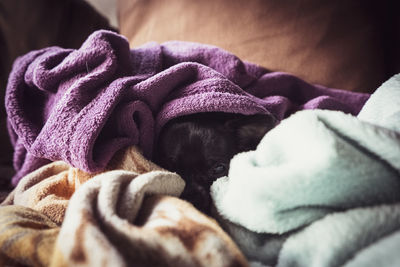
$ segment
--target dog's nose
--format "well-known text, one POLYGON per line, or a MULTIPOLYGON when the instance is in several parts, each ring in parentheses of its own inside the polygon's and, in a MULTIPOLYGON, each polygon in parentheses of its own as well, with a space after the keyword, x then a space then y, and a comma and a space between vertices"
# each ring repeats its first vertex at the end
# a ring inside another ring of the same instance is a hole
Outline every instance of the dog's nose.
POLYGON ((186 200, 191 203, 198 209, 203 212, 207 214, 209 214, 211 201, 211 198, 209 193, 204 187, 194 183, 187 183, 187 184, 181 196, 182 199, 186 200))

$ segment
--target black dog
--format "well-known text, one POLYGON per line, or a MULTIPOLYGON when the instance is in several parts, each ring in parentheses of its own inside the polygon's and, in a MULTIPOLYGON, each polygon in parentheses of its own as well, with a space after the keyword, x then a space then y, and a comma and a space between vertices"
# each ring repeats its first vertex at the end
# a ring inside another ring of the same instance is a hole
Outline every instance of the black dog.
POLYGON ((176 172, 186 181, 186 186, 181 198, 188 200, 202 211, 209 214, 210 203, 211 205, 210 187, 217 178, 228 175, 230 159, 237 153, 250 150, 254 150, 266 132, 273 128, 276 122, 272 116, 264 115, 252 115, 248 116, 236 114, 218 113, 199 113, 178 118, 171 121, 164 127, 158 139, 155 154, 155 160, 159 165, 168 170, 176 172))

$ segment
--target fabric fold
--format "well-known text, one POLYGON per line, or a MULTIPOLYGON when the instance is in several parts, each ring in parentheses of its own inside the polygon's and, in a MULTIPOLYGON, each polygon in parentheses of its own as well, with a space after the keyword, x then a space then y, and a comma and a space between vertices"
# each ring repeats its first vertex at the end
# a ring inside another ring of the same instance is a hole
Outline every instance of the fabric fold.
POLYGON ((198 211, 189 203, 177 198, 183 190, 184 182, 177 174, 165 171, 151 171, 140 175, 132 171, 116 170, 101 173, 88 180, 74 192, 69 202, 62 224, 57 224, 42 212, 18 205, 0 206, 0 264, 22 264, 40 266, 181 266, 248 266, 246 259, 231 239, 219 226, 215 221, 198 211))
POLYGON ((228 177, 221 178, 214 182, 211 188, 212 197, 220 221, 251 260, 282 266, 361 266, 370 260, 383 266, 400 263, 399 255, 391 253, 400 228, 399 212, 400 202, 400 133, 398 129, 400 110, 397 97, 400 87, 400 80, 398 74, 380 86, 363 107, 358 117, 338 111, 322 110, 300 111, 286 119, 265 135, 256 150, 239 154, 232 159, 228 177), (252 247, 260 251, 270 248, 273 242, 278 245, 263 254, 251 253, 245 248, 252 247), (385 254, 387 258, 376 258, 385 254), (376 254, 372 257, 368 252, 376 254))
POLYGON ((40 266, 174 266, 247 266, 247 260, 231 239, 214 220, 204 215, 190 204, 178 198, 186 183, 176 174, 164 170, 145 158, 137 147, 132 146, 117 152, 108 164, 106 170, 100 173, 88 173, 73 167, 62 161, 56 161, 44 166, 24 177, 0 207, 0 263, 16 265, 21 264, 40 266))
POLYGON ((335 111, 319 111, 300 111, 270 131, 263 139, 255 151, 240 154, 232 158, 229 177, 220 179, 213 187, 216 204, 222 214, 228 216, 234 222, 239 223, 254 231, 282 234, 304 226, 332 212, 375 204, 394 203, 400 201, 399 190, 400 192, 399 166, 391 166, 400 162, 400 135, 385 128, 364 123, 354 117, 335 111))
POLYGON ((156 138, 163 125, 175 117, 200 112, 224 112, 248 114, 266 114, 274 117, 277 122, 298 110, 319 108, 340 110, 356 115, 369 96, 364 94, 336 90, 309 84, 291 75, 277 72, 270 72, 258 66, 242 61, 234 55, 213 46, 183 42, 150 43, 131 50, 125 37, 109 31, 97 31, 90 36, 79 49, 75 50, 52 47, 28 53, 15 61, 8 82, 6 94, 6 107, 10 131, 15 149, 14 166, 17 171, 12 184, 17 184, 21 177, 50 162, 60 160, 84 171, 92 173, 104 170, 108 162, 117 151, 126 146, 136 145, 141 148, 145 156, 151 159, 156 138))
MULTIPOLYGON (((100 173, 88 173, 73 167, 62 161, 57 161, 48 164, 23 177, 16 187, 1 204, 2 206, 7 205, 17 205, 27 207, 35 210, 45 215, 56 224, 61 225, 70 199, 76 190, 87 181, 100 173)), ((131 146, 116 153, 107 166, 105 171, 116 170, 116 169, 135 172, 139 174, 163 169, 153 163, 145 159, 137 147, 131 146)))
POLYGON ((0 266, 18 266, 22 265, 31 266, 49 266, 55 243, 60 230, 58 225, 53 222, 46 216, 40 212, 26 207, 16 205, 0 207, 0 266))

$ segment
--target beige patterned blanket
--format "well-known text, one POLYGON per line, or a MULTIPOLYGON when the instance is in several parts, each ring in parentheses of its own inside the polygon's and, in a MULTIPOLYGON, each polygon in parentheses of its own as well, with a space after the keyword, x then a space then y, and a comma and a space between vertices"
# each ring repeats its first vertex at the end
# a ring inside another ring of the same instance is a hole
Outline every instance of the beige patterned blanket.
POLYGON ((228 235, 224 233, 215 221, 199 212, 190 204, 178 198, 184 187, 184 181, 176 174, 163 170, 145 159, 135 147, 131 147, 117 154, 109 165, 107 171, 97 174, 88 174, 61 162, 54 162, 39 169, 24 177, 15 189, 0 206, 0 265, 59 266, 247 266, 247 261, 228 235))

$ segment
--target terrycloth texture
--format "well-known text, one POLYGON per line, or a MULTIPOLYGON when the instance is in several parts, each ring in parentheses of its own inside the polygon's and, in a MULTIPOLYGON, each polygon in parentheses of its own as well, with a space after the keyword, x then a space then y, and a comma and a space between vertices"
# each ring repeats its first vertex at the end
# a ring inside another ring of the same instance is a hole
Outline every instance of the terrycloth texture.
MULTIPOLYGON (((18 205, 34 209, 49 217, 56 224, 61 225, 69 200, 75 191, 85 182, 96 174, 91 174, 72 167, 61 161, 55 161, 36 170, 24 177, 13 191, 1 205, 18 205)), ((132 171, 140 174, 155 170, 161 170, 161 168, 144 158, 140 152, 136 147, 131 146, 116 153, 108 165, 106 169, 111 170, 117 169, 121 170, 132 171)))
MULTIPOLYGON (((96 12, 94 8, 85 1, 79 0, 64 0, 60 1, 46 0, 0 0, 0 19, 0 142, 1 146, 0 153, 0 169, 7 168, 13 169, 13 148, 9 139, 7 128, 7 118, 4 103, 7 82, 13 63, 16 58, 33 50, 55 45, 71 48, 79 48, 84 40, 94 31, 100 29, 112 29, 106 19, 96 12), (82 23, 82 18, 86 19, 82 23)), ((15 173, 8 171, 5 173, 1 170, 0 175, 0 200, 1 203, 3 193, 8 193, 13 189, 4 182, 11 184, 11 179, 15 173)))
POLYGON ((233 55, 215 47, 187 42, 168 42, 161 45, 151 43, 129 51, 127 39, 109 31, 99 31, 92 34, 78 51, 53 47, 31 52, 15 61, 7 86, 6 103, 11 138, 15 148, 14 165, 17 173, 12 180, 15 186, 22 176, 53 160, 62 160, 84 171, 93 172, 101 171, 116 151, 125 146, 138 145, 147 157, 151 156, 156 135, 168 120, 186 114, 215 111, 248 114, 272 114, 279 121, 296 110, 317 108, 341 110, 353 114, 357 114, 369 95, 330 89, 320 86, 311 85, 291 75, 283 73, 269 73, 264 69, 252 64, 243 62, 233 55))
POLYGON ((94 177, 82 185, 73 195, 61 226, 56 224, 41 212, 15 205, 0 207, 0 263, 14 264, 19 263, 38 266, 187 266, 247 266, 247 261, 227 234, 223 232, 216 222, 198 211, 191 204, 172 196, 179 196, 184 187, 184 181, 176 174, 164 171, 154 171, 139 175, 133 172, 119 170, 105 172, 94 177))
MULTIPOLYGON (((395 76, 377 89, 360 113, 360 118, 334 111, 300 111, 282 122, 265 136, 255 151, 239 154, 231 161, 229 177, 220 178, 212 186, 212 196, 218 211, 225 219, 258 233, 269 234, 264 241, 286 236, 287 238, 266 262, 277 261, 279 266, 341 266, 346 263, 355 267, 372 257, 363 249, 381 256, 383 251, 393 251, 394 244, 398 239, 394 233, 400 230, 400 135, 398 129, 399 116, 398 93, 400 89, 400 76, 395 76), (379 118, 375 116, 375 111, 380 114, 379 118), (353 263, 348 262, 356 255, 353 263), (387 235, 389 240, 381 241, 387 235)), ((400 258, 397 252, 389 257, 377 260, 382 267, 395 263, 400 265, 400 258)))

